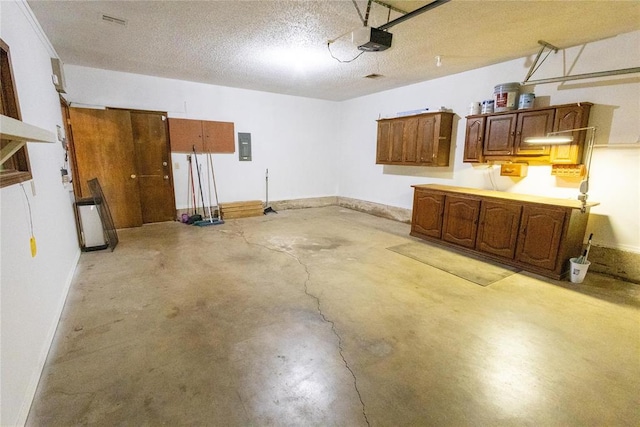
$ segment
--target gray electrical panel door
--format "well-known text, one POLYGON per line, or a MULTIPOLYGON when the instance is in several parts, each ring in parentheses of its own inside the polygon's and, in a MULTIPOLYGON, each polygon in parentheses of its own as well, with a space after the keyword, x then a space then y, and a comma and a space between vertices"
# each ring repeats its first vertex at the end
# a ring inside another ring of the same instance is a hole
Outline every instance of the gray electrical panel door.
POLYGON ((251 133, 238 133, 239 157, 239 161, 252 161, 251 154, 251 133))

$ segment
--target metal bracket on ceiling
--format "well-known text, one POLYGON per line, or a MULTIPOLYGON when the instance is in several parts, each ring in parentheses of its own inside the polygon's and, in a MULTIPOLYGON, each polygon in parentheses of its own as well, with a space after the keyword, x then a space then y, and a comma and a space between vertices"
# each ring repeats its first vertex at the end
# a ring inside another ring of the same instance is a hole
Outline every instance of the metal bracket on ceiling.
POLYGON ((374 4, 375 3, 378 4, 392 11, 403 14, 403 15, 409 13, 392 5, 386 3, 380 0, 372 0, 374 4))
POLYGON ((523 83, 526 83, 535 72, 544 62, 551 52, 557 53, 558 48, 543 40, 539 40, 538 43, 542 46, 531 66, 523 83), (549 49, 546 56, 542 60, 539 65, 538 63, 541 57, 545 50, 545 49, 549 49))
POLYGON ((612 76, 626 74, 631 74, 640 73, 640 67, 635 67, 623 69, 612 70, 574 75, 563 76, 551 78, 530 81, 531 76, 533 75, 546 59, 551 52, 557 53, 558 48, 542 40, 537 41, 542 46, 531 66, 527 75, 522 84, 531 84, 529 85, 562 82, 576 80, 612 76), (539 60, 545 49, 550 49, 540 63, 538 64, 539 60))

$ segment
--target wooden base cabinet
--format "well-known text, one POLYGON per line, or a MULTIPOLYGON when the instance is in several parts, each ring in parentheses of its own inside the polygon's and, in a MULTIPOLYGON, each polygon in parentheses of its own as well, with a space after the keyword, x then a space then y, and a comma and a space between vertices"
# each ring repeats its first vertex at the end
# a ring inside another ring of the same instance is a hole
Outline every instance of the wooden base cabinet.
POLYGON ((580 255, 586 230, 589 208, 598 204, 590 202, 582 213, 580 201, 557 199, 484 190, 430 184, 426 185, 415 185, 411 235, 453 247, 548 277, 560 279, 569 274, 569 258, 580 255))

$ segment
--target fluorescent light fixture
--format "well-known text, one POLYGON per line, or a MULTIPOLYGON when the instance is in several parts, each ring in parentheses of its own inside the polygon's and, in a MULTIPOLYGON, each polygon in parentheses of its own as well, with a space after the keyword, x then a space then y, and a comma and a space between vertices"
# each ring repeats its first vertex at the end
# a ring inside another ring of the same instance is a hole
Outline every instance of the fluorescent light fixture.
POLYGON ((570 143, 575 139, 571 136, 552 135, 550 132, 547 136, 537 137, 529 137, 525 138, 524 142, 528 144, 535 145, 561 145, 570 143))

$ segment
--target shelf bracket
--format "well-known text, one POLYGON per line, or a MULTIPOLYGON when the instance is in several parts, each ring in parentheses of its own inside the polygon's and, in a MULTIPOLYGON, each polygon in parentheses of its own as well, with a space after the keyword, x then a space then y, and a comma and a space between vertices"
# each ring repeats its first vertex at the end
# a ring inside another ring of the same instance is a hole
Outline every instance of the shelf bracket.
POLYGON ((527 74, 526 78, 524 79, 523 83, 526 83, 537 70, 544 62, 551 52, 558 53, 558 48, 543 40, 539 40, 538 43, 541 47, 527 74), (538 66, 539 60, 543 53, 544 53, 545 49, 549 49, 546 56, 542 60, 538 66))

